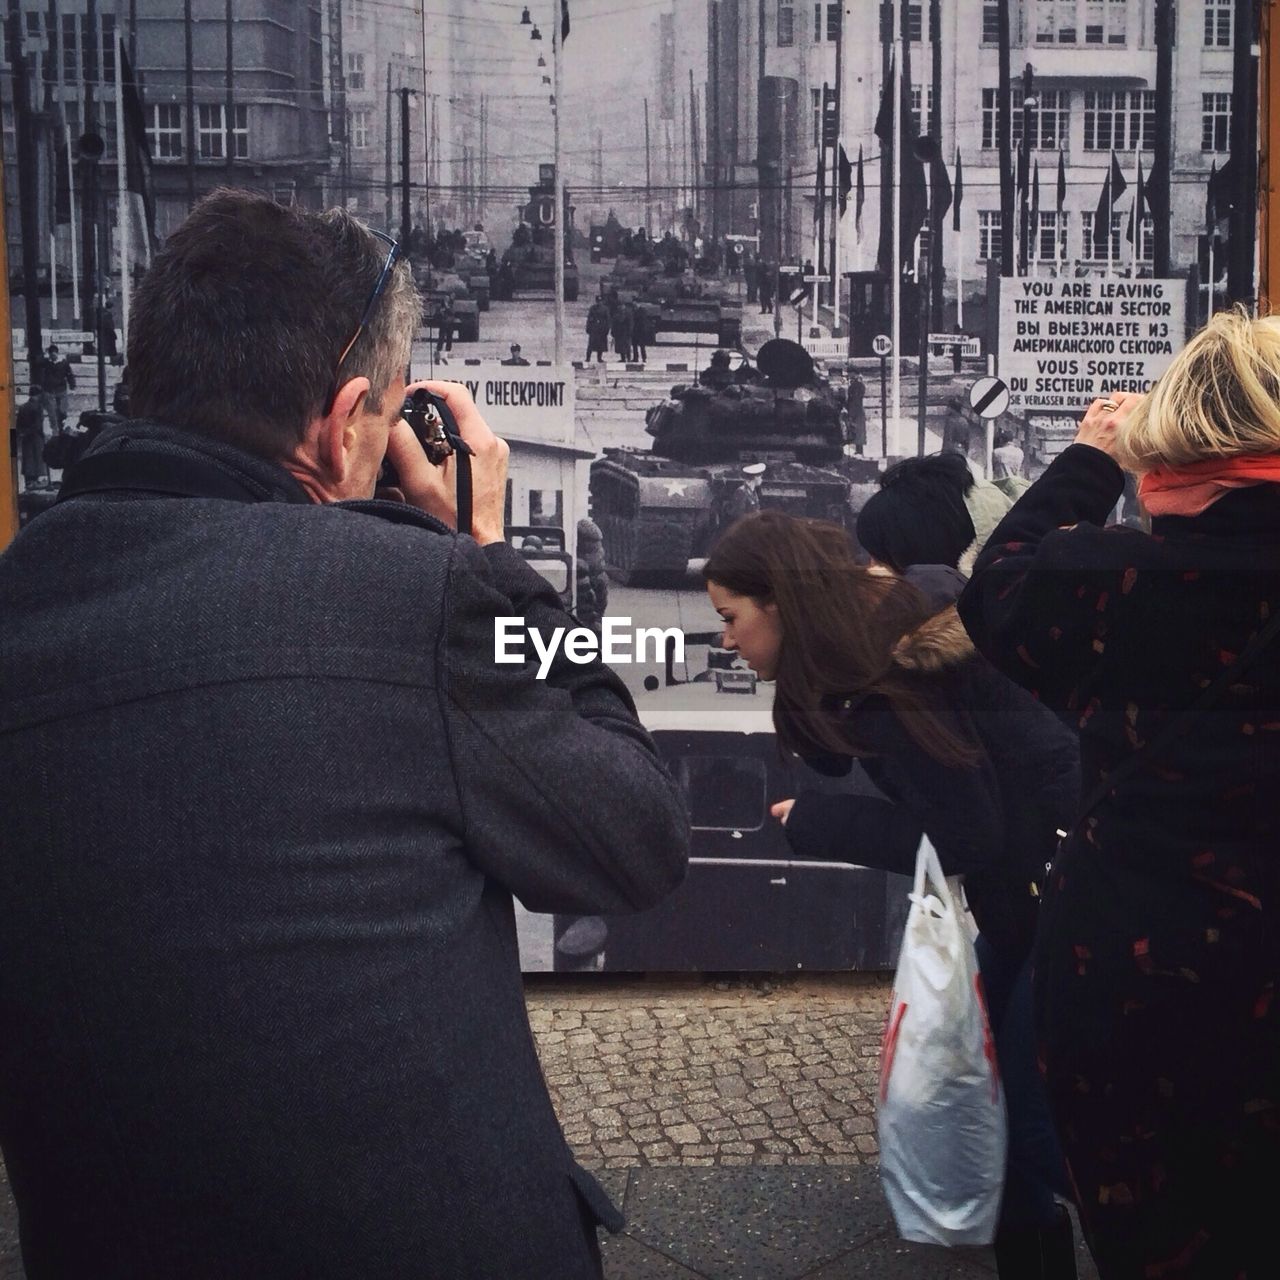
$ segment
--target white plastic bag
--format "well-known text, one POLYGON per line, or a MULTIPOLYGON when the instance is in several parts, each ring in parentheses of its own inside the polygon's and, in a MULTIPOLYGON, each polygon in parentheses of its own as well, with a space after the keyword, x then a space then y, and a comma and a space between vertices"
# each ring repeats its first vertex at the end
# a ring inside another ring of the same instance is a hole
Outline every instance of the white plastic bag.
POLYGON ((1007 1146, 1007 1125, 1003 1094, 974 949, 963 909, 958 881, 947 882, 935 851, 927 837, 922 839, 882 1053, 878 1124, 882 1183, 900 1234, 907 1240, 945 1245, 986 1245, 993 1240, 1002 1196, 1007 1146))

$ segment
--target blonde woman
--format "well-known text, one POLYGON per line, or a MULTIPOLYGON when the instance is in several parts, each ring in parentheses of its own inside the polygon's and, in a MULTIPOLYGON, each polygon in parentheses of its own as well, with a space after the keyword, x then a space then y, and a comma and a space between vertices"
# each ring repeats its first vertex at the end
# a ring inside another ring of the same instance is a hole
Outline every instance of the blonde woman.
POLYGON ((980 649, 1004 671, 1080 728, 1083 781, 1082 808, 1049 878, 1035 958, 1037 1030, 1052 1106, 1101 1276, 1250 1280, 1275 1274, 1275 1185, 1280 1163, 1280 816, 1280 641, 1272 641, 1280 601, 1280 321, 1224 312, 1191 340, 1148 397, 1114 394, 1092 404, 1075 440, 997 527, 960 602, 961 618, 980 649), (1137 475, 1152 531, 1101 527, 1121 494, 1126 470, 1137 475))

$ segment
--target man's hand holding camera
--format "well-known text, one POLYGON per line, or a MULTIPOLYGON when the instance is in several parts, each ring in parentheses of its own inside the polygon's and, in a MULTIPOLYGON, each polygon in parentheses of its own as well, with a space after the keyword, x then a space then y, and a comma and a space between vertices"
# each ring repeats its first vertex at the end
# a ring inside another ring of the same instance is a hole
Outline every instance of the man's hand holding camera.
MULTIPOLYGON (((495 436, 481 415, 466 387, 459 383, 421 380, 406 387, 407 396, 422 388, 443 400, 454 416, 460 436, 470 447, 473 514, 471 534, 480 545, 504 541, 504 514, 509 448, 506 442, 495 436)), ((405 501, 456 528, 457 506, 457 462, 452 454, 438 467, 431 464, 408 422, 401 418, 392 425, 386 454, 400 478, 399 490, 405 501)))

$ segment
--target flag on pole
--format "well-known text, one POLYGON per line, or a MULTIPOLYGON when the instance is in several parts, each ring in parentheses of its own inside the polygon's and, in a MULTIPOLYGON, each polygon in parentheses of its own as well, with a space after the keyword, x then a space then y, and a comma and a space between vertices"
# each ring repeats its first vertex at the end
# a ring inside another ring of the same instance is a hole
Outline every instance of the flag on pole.
POLYGON ((1060 149, 1058 165, 1057 188, 1056 192, 1057 210, 1060 218, 1064 211, 1066 195, 1066 182, 1064 154, 1060 149))
POLYGON ((848 198, 853 188, 853 176, 852 165, 841 142, 838 148, 838 174, 839 212, 842 217, 847 212, 848 198))
POLYGON ((1139 156, 1137 170, 1135 196, 1129 214, 1126 233, 1126 239, 1130 244, 1134 243, 1145 212, 1145 207, 1146 202, 1144 178, 1140 156, 1139 156))
POLYGON ((860 144, 857 164, 855 192, 855 223, 857 235, 860 240, 862 233, 862 217, 865 200, 864 166, 863 149, 860 144))
POLYGON ((952 207, 953 219, 952 223, 954 231, 959 232, 961 228, 961 208, 964 190, 961 158, 961 154, 957 147, 955 159, 955 180, 953 190, 953 198, 952 207))
POLYGON ((141 196, 147 239, 152 249, 158 248, 159 242, 155 228, 155 205, 152 178, 152 160, 146 129, 143 105, 133 71, 123 41, 117 41, 117 53, 123 99, 122 103, 125 127, 126 167, 127 189, 141 196))
POLYGON ((1094 218, 1094 256, 1097 256, 1097 242, 1100 236, 1106 244, 1110 243, 1111 214, 1114 205, 1128 185, 1121 170, 1113 150, 1094 218))
POLYGON ((570 18, 569 13, 568 0, 561 0, 561 44, 562 48, 570 32, 570 18))
MULTIPOLYGON (((894 83, 896 79, 896 44, 889 78, 885 83, 874 132, 891 156, 890 188, 896 182, 900 191, 899 212, 901 260, 897 271, 913 266, 915 259, 915 242, 925 221, 928 203, 924 164, 913 147, 916 136, 911 105, 909 72, 905 63, 899 86, 902 135, 897 149, 902 173, 894 175, 893 154, 894 83)), ((892 218, 884 217, 881 228, 879 260, 886 270, 892 261, 892 218)))
POLYGON ((936 225, 939 229, 943 226, 946 215, 952 204, 953 190, 941 153, 936 149, 930 165, 930 180, 932 191, 932 225, 936 225))

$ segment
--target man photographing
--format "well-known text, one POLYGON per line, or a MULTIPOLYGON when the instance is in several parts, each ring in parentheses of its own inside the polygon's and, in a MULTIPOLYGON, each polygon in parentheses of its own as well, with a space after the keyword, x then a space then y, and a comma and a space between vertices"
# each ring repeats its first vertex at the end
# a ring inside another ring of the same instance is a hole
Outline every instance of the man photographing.
POLYGON ((649 907, 680 882, 687 854, 687 818, 621 683, 602 666, 556 662, 548 676, 492 662, 495 617, 518 615, 537 628, 572 625, 553 590, 502 540, 507 454, 460 385, 435 383, 471 449, 474 513, 470 537, 454 534, 454 459, 433 467, 399 412, 419 299, 393 245, 339 211, 318 215, 229 190, 204 199, 159 254, 137 294, 128 350, 133 420, 107 428, 67 476, 58 505, 28 526, 0 559, 0 607, 7 625, 0 665, 0 822, 0 1144, 13 1182, 28 1273, 52 1278, 586 1278, 600 1275, 596 1225, 619 1226, 616 1210, 568 1151, 541 1077, 524 1007, 511 897, 542 912, 620 913, 649 907), (394 463, 404 503, 372 498, 384 457, 394 463))

